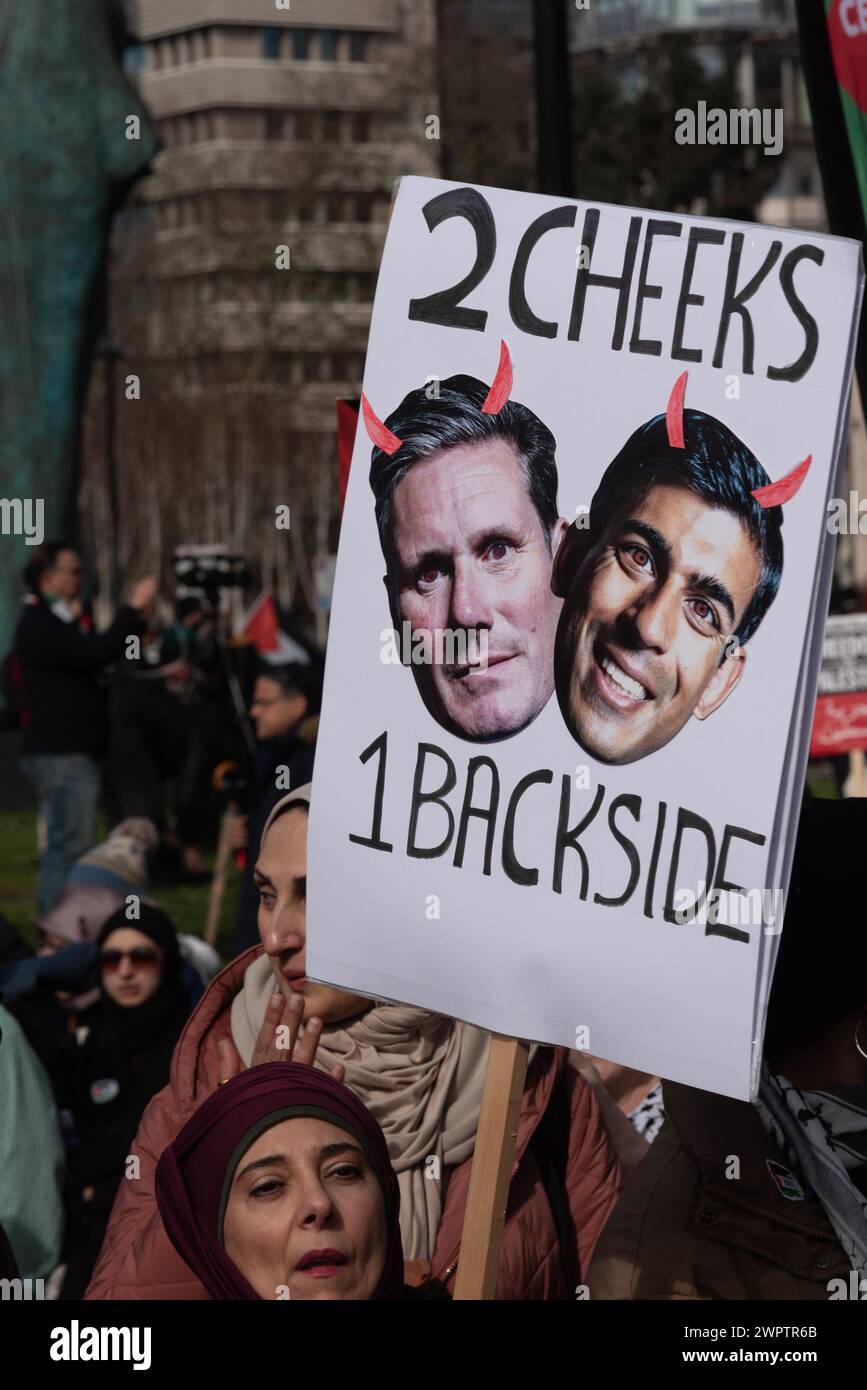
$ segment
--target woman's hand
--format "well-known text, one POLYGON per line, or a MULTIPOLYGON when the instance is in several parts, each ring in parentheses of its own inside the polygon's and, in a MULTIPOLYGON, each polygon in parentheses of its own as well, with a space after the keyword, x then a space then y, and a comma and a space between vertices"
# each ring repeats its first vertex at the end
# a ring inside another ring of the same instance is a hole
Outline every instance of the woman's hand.
POLYGON ((140 579, 132 585, 127 602, 129 606, 138 611, 143 617, 147 616, 152 609, 156 599, 158 588, 158 581, 156 576, 151 575, 140 579))
MULTIPOLYGON (((300 1064, 313 1065, 322 1030, 322 1021, 315 1017, 308 1020, 303 1037, 298 1037, 303 1014, 303 999, 296 994, 286 1000, 280 991, 275 991, 269 1003, 252 1055, 251 1067, 267 1062, 293 1061, 300 1064)), ((220 1084, 246 1069, 233 1041, 227 1038, 218 1044, 220 1059, 220 1084)), ((338 1063, 331 1073, 338 1082, 344 1080, 345 1068, 338 1063)))

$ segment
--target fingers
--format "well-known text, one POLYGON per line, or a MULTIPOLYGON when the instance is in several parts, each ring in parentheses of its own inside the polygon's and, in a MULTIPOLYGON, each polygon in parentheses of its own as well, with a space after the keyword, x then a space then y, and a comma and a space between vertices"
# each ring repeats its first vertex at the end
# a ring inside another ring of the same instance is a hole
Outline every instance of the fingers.
POLYGON ((282 1011, 283 1001, 282 995, 275 993, 271 998, 266 1009, 266 1013, 255 1044, 251 1060, 251 1065, 256 1066, 268 1060, 268 1047, 274 1044, 276 1031, 282 1011))
POLYGON ((313 1065, 317 1048, 322 1034, 322 1021, 317 1017, 313 1017, 308 1020, 303 1037, 298 1041, 293 1060, 299 1063, 313 1065))
POLYGON ((253 1066, 278 1058, 278 1042, 285 1044, 285 1034, 277 1030, 282 1028, 285 1001, 283 994, 276 990, 270 998, 262 1025, 259 1032, 251 1060, 253 1066))
MULTIPOLYGON (((321 1019, 314 1016, 307 1021, 303 1035, 299 1038, 299 1031, 303 1017, 303 998, 293 994, 287 1001, 280 992, 275 992, 270 1000, 251 1060, 253 1066, 266 1062, 277 1061, 293 1061, 305 1065, 314 1065, 317 1049, 322 1036, 323 1024, 321 1019)), ((331 1072, 339 1082, 344 1080, 345 1068, 338 1063, 331 1072)))
POLYGON ((293 994, 285 1004, 283 1016, 283 1025, 289 1027, 288 1035, 284 1035, 279 1047, 275 1054, 275 1060, 293 1060, 299 1031, 303 1016, 303 1000, 300 996, 293 994))
POLYGON ((251 1065, 272 1061, 292 1061, 303 1010, 303 1002, 300 996, 292 995, 288 1000, 277 990, 270 1000, 254 1051, 251 1065))
POLYGON ((241 1058, 232 1041, 227 1038, 218 1042, 219 1066, 219 1081, 223 1082, 240 1073, 242 1069, 241 1058))
POLYGON ((333 1068, 331 1074, 335 1080, 342 1083, 345 1079, 345 1068, 343 1064, 337 1063, 333 1068))

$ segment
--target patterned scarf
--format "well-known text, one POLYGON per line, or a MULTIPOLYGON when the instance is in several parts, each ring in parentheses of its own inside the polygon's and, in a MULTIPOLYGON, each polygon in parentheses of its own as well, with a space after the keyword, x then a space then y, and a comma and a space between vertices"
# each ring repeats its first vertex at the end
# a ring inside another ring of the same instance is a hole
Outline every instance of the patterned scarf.
POLYGON ((650 1144, 655 1140, 665 1121, 665 1115, 662 1085, 661 1081, 656 1084, 635 1109, 630 1112, 627 1118, 639 1134, 650 1144))
POLYGON ((851 1175, 867 1164, 867 1087, 849 1086, 820 1091, 801 1091, 779 1073, 772 1073, 764 1062, 756 1106, 764 1127, 797 1169, 825 1211, 854 1270, 867 1275, 867 1199, 851 1175))

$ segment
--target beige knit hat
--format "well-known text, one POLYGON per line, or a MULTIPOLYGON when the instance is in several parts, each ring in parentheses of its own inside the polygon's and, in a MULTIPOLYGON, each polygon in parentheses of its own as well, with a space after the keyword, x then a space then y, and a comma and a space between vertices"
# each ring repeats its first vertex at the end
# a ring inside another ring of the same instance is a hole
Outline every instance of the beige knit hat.
POLYGON ((143 817, 130 817, 115 826, 105 841, 90 850, 75 862, 66 883, 97 884, 122 891, 147 888, 148 882, 147 855, 158 845, 159 835, 153 822, 143 817))

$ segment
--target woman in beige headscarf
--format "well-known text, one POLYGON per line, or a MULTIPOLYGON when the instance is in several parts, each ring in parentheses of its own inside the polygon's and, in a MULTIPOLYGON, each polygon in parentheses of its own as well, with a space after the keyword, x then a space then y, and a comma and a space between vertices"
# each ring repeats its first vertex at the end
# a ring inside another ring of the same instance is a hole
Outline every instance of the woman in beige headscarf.
MULTIPOLYGON (((316 1063, 331 1071, 338 1065, 343 1067, 343 1079, 372 1112, 385 1133, 401 1192, 401 1223, 404 1251, 409 1260, 431 1261, 442 1212, 441 1184, 428 1175, 456 1167, 473 1154, 490 1036, 468 1025, 407 1006, 383 1003, 308 982, 304 976, 306 917, 304 900, 294 887, 306 874, 306 824, 309 795, 308 786, 282 799, 266 822, 254 875, 260 896, 259 929, 265 953, 249 967, 232 1008, 232 1037, 242 1064, 249 1067, 275 986, 289 1000, 298 996, 303 1002, 301 1029, 311 1017, 323 1022, 316 1063)), ((241 1069, 227 1048, 226 1070, 241 1069)))
MULTIPOLYGON (((261 946, 243 954, 215 978, 190 1020, 175 1052, 170 1085, 149 1107, 132 1150, 141 1162, 141 1182, 128 1184, 119 1198, 88 1296, 92 1298, 204 1297, 204 1291, 168 1242, 153 1200, 153 1168, 160 1154, 205 1095, 243 1068, 273 1059, 313 1061, 345 1081, 372 1112, 385 1134, 401 1193, 400 1221, 409 1282, 431 1277, 450 1287, 458 1264, 462 1226, 488 1050, 489 1036, 470 1026, 411 1007, 382 1003, 308 981, 305 974, 308 787, 289 794, 275 807, 265 827, 256 866, 261 946)), ((571 1296, 619 1192, 621 1173, 591 1088, 566 1064, 566 1049, 537 1048, 531 1063, 523 1100, 497 1290, 498 1298, 561 1298, 571 1296)))

